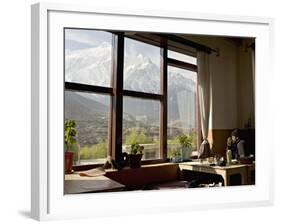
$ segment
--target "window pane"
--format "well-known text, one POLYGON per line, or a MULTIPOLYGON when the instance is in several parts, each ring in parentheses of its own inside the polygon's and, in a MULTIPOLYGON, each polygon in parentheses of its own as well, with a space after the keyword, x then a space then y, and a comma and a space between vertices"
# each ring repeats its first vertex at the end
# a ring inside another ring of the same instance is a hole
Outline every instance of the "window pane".
POLYGON ((171 157, 172 152, 179 151, 182 155, 181 148, 182 148, 179 143, 178 137, 182 135, 190 136, 193 150, 197 149, 197 102, 196 98, 197 92, 197 73, 187 70, 177 68, 169 66, 168 69, 168 128, 167 132, 168 140, 168 157, 171 157))
POLYGON ((142 99, 130 97, 124 97, 123 102, 123 142, 122 151, 130 153, 131 144, 138 143, 144 146, 144 150, 142 159, 145 160, 152 159, 156 159, 160 158, 160 143, 159 139, 160 131, 160 101, 142 99))
POLYGON ((72 29, 65 29, 65 81, 70 82, 85 84, 102 86, 107 87, 111 87, 112 53, 112 34, 107 32, 101 31, 92 30, 72 29))
POLYGON ((168 50, 168 58, 170 58, 185 62, 196 65, 197 63, 197 58, 192 56, 180 53, 174 51, 168 50))
POLYGON ((103 95, 70 91, 65 91, 65 119, 74 120, 76 121, 77 139, 77 144, 72 147, 75 152, 75 164, 83 164, 99 162, 104 162, 107 155, 108 143, 108 128, 109 110, 109 106, 110 96, 103 95))
POLYGON ((124 89, 143 92, 152 93, 156 93, 156 94, 160 93, 160 48, 155 46, 151 45, 138 41, 127 38, 125 38, 125 43, 124 74, 124 89))

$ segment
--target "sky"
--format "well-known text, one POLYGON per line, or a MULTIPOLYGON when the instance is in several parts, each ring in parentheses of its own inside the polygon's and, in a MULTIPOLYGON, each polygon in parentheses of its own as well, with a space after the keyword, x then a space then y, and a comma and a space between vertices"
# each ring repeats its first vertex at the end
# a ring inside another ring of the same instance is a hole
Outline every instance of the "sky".
MULTIPOLYGON (((94 30, 80 29, 65 29, 65 50, 68 52, 75 50, 79 50, 83 49, 96 47, 105 42, 112 44, 112 35, 110 32, 94 30)), ((158 66, 160 65, 160 48, 137 41, 125 37, 125 57, 131 58, 135 58, 139 55, 142 55, 148 57, 158 66)))
POLYGON ((65 50, 70 50, 68 51, 74 50, 78 50, 88 48, 96 47, 104 42, 108 42, 110 45, 112 42, 112 34, 108 32, 103 31, 80 29, 65 29, 65 50))
MULTIPOLYGON (((112 34, 109 32, 99 30, 81 29, 71 29, 67 28, 69 29, 65 29, 65 49, 67 53, 78 50, 97 47, 104 42, 106 42, 112 46, 112 34)), ((142 57, 148 58, 158 67, 160 67, 160 48, 155 46, 144 43, 139 41, 133 40, 129 38, 125 38, 125 68, 130 65, 136 63, 138 57, 142 57)), ((169 50, 168 55, 173 58, 178 59, 194 64, 196 64, 196 59, 185 55, 170 51, 169 50)), ((185 71, 187 70, 177 69, 170 66, 169 71, 174 72, 179 72, 187 78, 191 79, 196 82, 196 77, 193 72, 185 71)))

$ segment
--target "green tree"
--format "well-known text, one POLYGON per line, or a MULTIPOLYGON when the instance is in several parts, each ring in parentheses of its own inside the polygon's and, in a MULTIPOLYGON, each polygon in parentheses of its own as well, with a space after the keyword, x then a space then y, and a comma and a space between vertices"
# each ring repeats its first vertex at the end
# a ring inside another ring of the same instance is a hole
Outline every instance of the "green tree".
POLYGON ((125 143, 125 144, 130 145, 138 143, 141 144, 153 143, 153 142, 152 138, 149 137, 145 135, 144 130, 138 130, 134 128, 133 129, 132 128, 126 138, 125 143))
POLYGON ((83 160, 98 159, 102 158, 106 158, 107 154, 107 143, 100 143, 90 146, 86 146, 80 149, 80 159, 83 160))

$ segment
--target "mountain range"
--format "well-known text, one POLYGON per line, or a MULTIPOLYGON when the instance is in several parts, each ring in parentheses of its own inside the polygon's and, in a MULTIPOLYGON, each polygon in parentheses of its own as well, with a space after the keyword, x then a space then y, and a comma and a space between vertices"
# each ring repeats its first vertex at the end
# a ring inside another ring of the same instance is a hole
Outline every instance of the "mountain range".
MULTIPOLYGON (((105 86, 109 88, 111 81, 111 45, 105 42, 97 47, 66 51, 65 58, 65 80, 69 82, 76 82, 85 84, 105 86)), ((168 72, 168 123, 171 125, 181 125, 190 128, 194 128, 195 122, 195 109, 196 87, 196 82, 183 74, 177 70, 169 69, 168 72)), ((136 55, 130 55, 125 52, 124 77, 124 89, 153 93, 159 93, 160 89, 160 68, 151 59, 140 54, 136 55)), ((108 120, 109 97, 103 95, 97 94, 82 93, 66 91, 65 96, 65 118, 78 120, 99 122, 104 120, 108 120)), ((124 97, 123 102, 124 120, 146 123, 149 125, 159 125, 160 102, 155 101, 145 100, 128 97, 124 97)), ((88 124, 84 128, 89 129, 88 124)))

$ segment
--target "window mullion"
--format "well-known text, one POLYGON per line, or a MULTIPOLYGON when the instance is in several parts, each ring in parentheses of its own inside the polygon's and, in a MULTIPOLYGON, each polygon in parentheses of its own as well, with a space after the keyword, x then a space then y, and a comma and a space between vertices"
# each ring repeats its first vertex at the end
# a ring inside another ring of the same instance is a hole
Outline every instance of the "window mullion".
POLYGON ((165 43, 163 48, 161 48, 161 61, 160 80, 162 98, 161 102, 160 119, 160 155, 163 160, 167 160, 167 71, 168 67, 167 62, 167 46, 165 43))
POLYGON ((122 130, 123 108, 123 76, 124 54, 124 33, 114 34, 113 41, 113 86, 112 109, 112 130, 111 128, 112 136, 112 157, 117 163, 121 161, 122 155, 122 130))

